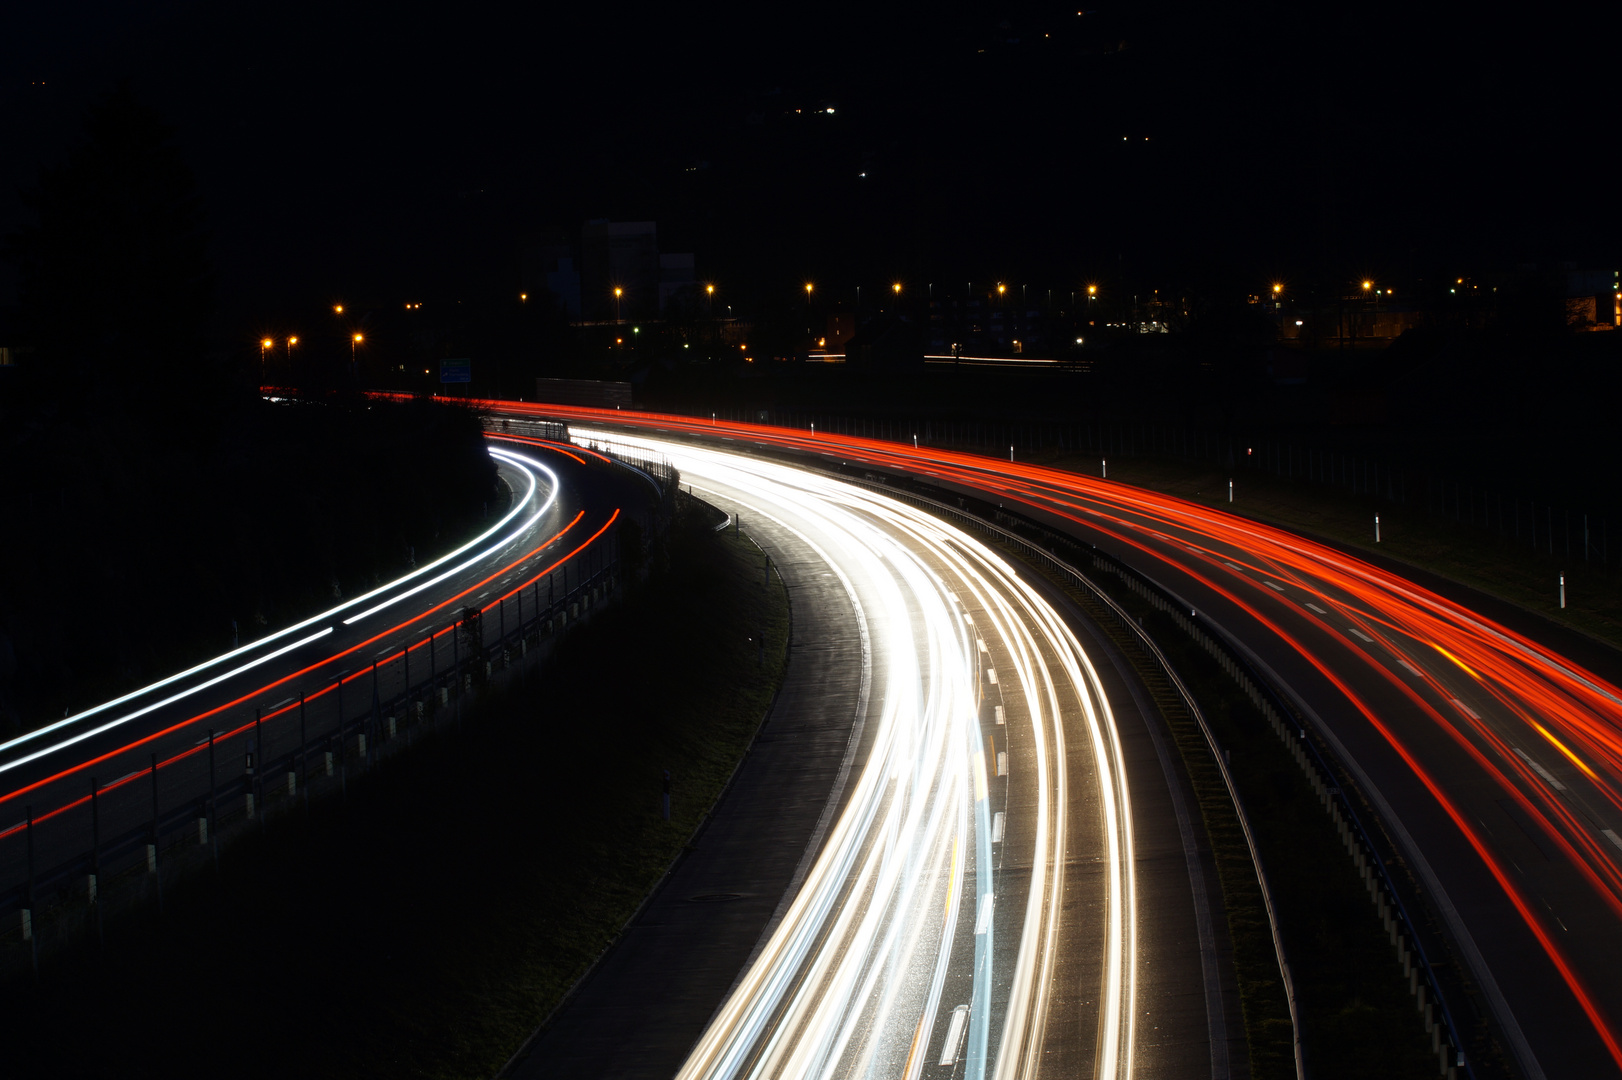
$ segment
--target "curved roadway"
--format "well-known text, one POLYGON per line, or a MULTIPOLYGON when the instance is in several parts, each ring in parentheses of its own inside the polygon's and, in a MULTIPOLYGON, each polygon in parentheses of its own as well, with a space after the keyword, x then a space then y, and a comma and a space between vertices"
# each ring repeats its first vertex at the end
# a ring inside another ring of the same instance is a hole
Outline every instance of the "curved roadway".
POLYGON ((1521 1072, 1530 1077, 1616 1074, 1622 1062, 1614 1018, 1622 1005, 1622 690, 1535 640, 1389 570, 1319 543, 1227 513, 1101 479, 950 451, 750 424, 704 422, 665 415, 501 403, 504 410, 694 440, 725 440, 730 450, 759 446, 830 464, 865 464, 1002 501, 1117 555, 1197 605, 1201 615, 1233 634, 1319 724, 1375 800, 1441 918, 1521 1072))
MULTIPOLYGON (((475 539, 404 576, 291 626, 140 689, 0 744, 0 895, 11 909, 25 906, 29 851, 32 847, 38 895, 87 895, 92 843, 99 830, 102 878, 142 858, 142 844, 115 843, 151 823, 155 806, 165 832, 204 814, 211 786, 237 780, 259 762, 284 762, 288 773, 316 762, 291 790, 326 772, 328 750, 339 760, 361 756, 357 740, 334 741, 386 701, 425 696, 469 645, 454 628, 466 608, 481 608, 489 641, 511 620, 531 619, 580 580, 583 567, 608 565, 611 522, 640 500, 640 480, 623 473, 615 479, 579 448, 491 440, 500 478, 514 493, 507 511, 475 539)), ((261 764, 260 799, 290 791, 285 771, 269 777, 261 764)), ((215 818, 244 809, 219 806, 215 818)))

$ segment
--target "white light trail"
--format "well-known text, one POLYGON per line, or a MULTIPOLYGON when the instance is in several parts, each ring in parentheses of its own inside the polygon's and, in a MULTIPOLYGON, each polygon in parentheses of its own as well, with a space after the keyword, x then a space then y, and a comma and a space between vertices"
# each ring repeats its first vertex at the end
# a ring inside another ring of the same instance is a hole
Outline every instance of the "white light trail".
MULTIPOLYGON (((1136 925, 1130 809, 1120 743, 1096 672, 1062 618, 995 551, 922 511, 820 475, 756 459, 615 433, 615 441, 667 456, 697 490, 740 505, 746 520, 771 521, 807 544, 840 580, 871 643, 871 750, 805 879, 680 1071, 681 1080, 895 1076, 910 1080, 950 1049, 966 1080, 1033 1078, 1040 1062, 1060 929, 1070 785, 1097 789, 1103 822, 1100 858, 1107 870, 1096 937, 1103 947, 1097 1075, 1122 1080, 1132 1071, 1136 925), (1030 719, 1019 728, 1021 780, 1035 795, 1010 813, 1028 815, 1022 836, 1035 835, 1028 866, 1016 881, 992 874, 993 782, 997 767, 988 733, 1014 730, 980 722, 982 693, 999 694, 1030 719), (941 997, 949 969, 972 974, 972 1000, 941 1015, 941 997), (1084 777, 1067 777, 1066 733, 1081 735, 1092 759, 1084 777), (995 686, 982 678, 992 659, 983 642, 996 649, 1001 677, 995 686)), ((576 429, 581 441, 601 436, 576 429)))
POLYGON ((101 724, 0 764, 1 774, 98 735, 223 682, 310 643, 332 632, 331 622, 340 613, 431 572, 475 548, 504 529, 535 502, 539 485, 535 470, 545 474, 550 485, 538 508, 525 521, 457 566, 357 616, 343 620, 348 625, 487 559, 525 535, 555 503, 560 485, 555 472, 534 459, 505 450, 491 449, 489 453, 513 466, 527 482, 525 492, 493 526, 452 551, 399 578, 291 626, 124 695, 0 744, 0 754, 98 715, 260 649, 269 644, 316 625, 328 623, 321 631, 266 653, 225 672, 101 724))

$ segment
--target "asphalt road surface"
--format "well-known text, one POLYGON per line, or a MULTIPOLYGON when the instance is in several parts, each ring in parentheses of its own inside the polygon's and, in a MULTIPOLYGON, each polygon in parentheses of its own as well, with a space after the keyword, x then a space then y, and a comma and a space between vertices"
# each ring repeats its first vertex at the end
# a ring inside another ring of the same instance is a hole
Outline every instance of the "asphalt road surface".
POLYGON ((1544 643, 1559 636, 1526 621, 1490 617, 1461 590, 1428 587, 1415 576, 1248 519, 1105 480, 952 451, 752 424, 708 422, 655 414, 507 404, 505 409, 746 450, 761 446, 811 462, 860 464, 994 499, 1116 555, 1189 602, 1203 620, 1229 634, 1293 698, 1324 738, 1335 744, 1395 835, 1520 1071, 1530 1077, 1616 1075, 1622 1059, 1614 1018, 1622 1011, 1622 696, 1602 658, 1587 668, 1544 643))
POLYGON ((1084 643, 1046 594, 973 538, 905 505, 795 468, 668 442, 619 440, 636 453, 667 456, 699 495, 729 509, 778 561, 796 603, 795 622, 829 647, 794 651, 788 686, 712 826, 552 1028, 533 1040, 512 1076, 715 1076, 1228 1076, 1237 1050, 1237 1005, 1213 929, 1211 890, 1176 769, 1118 669, 1093 663, 1099 642, 1084 643))

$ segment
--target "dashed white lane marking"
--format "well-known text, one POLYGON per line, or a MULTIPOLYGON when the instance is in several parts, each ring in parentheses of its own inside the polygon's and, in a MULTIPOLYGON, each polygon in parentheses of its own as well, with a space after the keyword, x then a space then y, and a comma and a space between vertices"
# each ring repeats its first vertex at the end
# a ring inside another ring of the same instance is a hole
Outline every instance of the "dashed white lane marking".
POLYGON ((1348 627, 1348 632, 1366 643, 1373 643, 1374 639, 1371 637, 1355 628, 1348 627))
POLYGON ((1452 698, 1451 700, 1454 705, 1474 720, 1480 720, 1482 716, 1458 698, 1452 698))
POLYGON ((992 843, 999 843, 1003 840, 1005 825, 1005 812, 1001 811, 995 813, 992 824, 991 839, 992 843))
POLYGON ((1008 775, 1007 752, 998 752, 997 757, 997 774, 999 777, 1008 775))
POLYGON ((1515 753, 1554 789, 1562 791, 1566 790, 1566 786, 1545 768, 1519 749, 1515 747, 1515 753))
POLYGON ((1278 592, 1283 592, 1285 587, 1273 581, 1264 579, 1264 584, 1278 592))
POLYGON ((1423 674, 1411 664, 1405 660, 1399 659, 1399 663, 1412 674, 1417 677, 1424 678, 1423 674))
POLYGON ((970 1010, 969 1005, 960 1005, 953 1011, 938 1064, 942 1066, 952 1066, 956 1064, 967 1018, 970 1010))
POLYGON ((1236 564, 1229 561, 1224 560, 1224 564, 1233 569, 1242 573, 1243 572, 1243 568, 1236 564))
POLYGON ((995 717, 995 722, 999 725, 1005 725, 1004 706, 999 705, 994 707, 995 717))
POLYGON ((1601 833, 1619 849, 1622 849, 1622 836, 1619 836, 1614 830, 1608 829, 1602 829, 1601 833))
POLYGON ((989 651, 987 646, 983 639, 977 638, 976 641, 979 652, 984 653, 988 653, 989 651))
POLYGON ((988 667, 986 671, 989 683, 996 686, 998 682, 995 669, 988 667))
POLYGON ((1328 615, 1327 611, 1310 602, 1306 602, 1305 607, 1319 615, 1328 615))

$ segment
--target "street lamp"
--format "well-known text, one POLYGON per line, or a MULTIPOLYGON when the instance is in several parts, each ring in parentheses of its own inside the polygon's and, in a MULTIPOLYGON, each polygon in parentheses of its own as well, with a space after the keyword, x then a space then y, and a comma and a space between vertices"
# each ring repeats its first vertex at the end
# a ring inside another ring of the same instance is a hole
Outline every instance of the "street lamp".
POLYGON ((334 306, 334 313, 338 315, 343 314, 344 308, 342 304, 338 304, 334 306))
POLYGON ((892 286, 893 293, 898 296, 903 286, 899 283, 894 283, 892 286))
POLYGON ((616 323, 621 322, 621 299, 623 295, 623 289, 620 287, 615 287, 613 291, 616 302, 616 323))
POLYGON ((290 363, 290 358, 291 348, 298 343, 298 338, 295 336, 290 336, 287 340, 287 356, 290 363))
POLYGON ((272 338, 264 338, 261 342, 261 357, 262 365, 265 363, 268 350, 274 343, 272 338))
POLYGON ((355 366, 356 362, 356 348, 363 340, 363 336, 360 332, 352 335, 352 370, 355 366))

